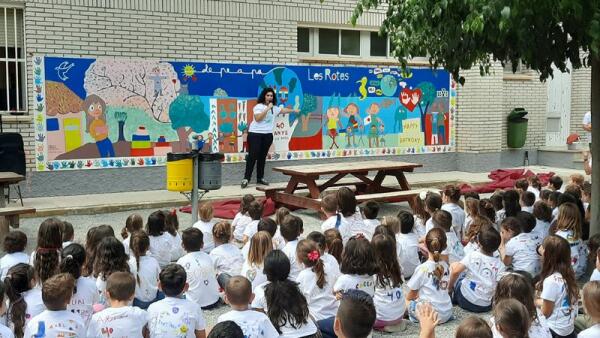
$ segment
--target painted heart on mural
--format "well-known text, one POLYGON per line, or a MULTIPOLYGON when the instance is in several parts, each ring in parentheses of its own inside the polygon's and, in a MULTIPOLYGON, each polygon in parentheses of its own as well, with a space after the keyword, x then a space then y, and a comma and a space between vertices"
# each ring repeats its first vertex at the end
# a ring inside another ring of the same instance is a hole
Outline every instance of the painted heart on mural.
POLYGON ((422 92, 420 88, 415 89, 413 90, 408 88, 404 88, 401 92, 399 98, 401 102, 411 113, 420 101, 422 97, 422 92))

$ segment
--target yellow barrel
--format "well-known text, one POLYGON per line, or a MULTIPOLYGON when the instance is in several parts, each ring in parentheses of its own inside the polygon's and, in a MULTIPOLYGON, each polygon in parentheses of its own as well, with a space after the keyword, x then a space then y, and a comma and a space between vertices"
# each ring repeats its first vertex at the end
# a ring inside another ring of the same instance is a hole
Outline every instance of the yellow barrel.
POLYGON ((191 191, 193 187, 193 153, 167 153, 167 164, 166 162, 167 171, 166 179, 167 183, 167 190, 179 192, 187 191, 191 191))

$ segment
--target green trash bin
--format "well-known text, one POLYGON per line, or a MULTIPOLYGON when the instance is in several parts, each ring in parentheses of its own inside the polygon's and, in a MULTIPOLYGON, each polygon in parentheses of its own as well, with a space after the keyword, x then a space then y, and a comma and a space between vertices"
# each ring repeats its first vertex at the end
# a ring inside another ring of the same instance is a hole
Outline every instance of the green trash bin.
POLYGON ((527 135, 528 119, 524 117, 529 113, 523 108, 516 108, 511 111, 508 116, 507 129, 507 146, 510 148, 522 148, 525 144, 527 135))

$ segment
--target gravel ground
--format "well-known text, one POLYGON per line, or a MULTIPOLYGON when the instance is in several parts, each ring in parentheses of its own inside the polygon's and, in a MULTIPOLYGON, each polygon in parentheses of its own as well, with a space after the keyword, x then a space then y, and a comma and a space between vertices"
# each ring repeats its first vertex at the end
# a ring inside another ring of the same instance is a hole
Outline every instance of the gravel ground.
MULTIPOLYGON (((132 212, 127 212, 121 212, 104 214, 64 216, 60 218, 72 222, 75 232, 75 241, 81 243, 85 243, 85 235, 88 229, 92 226, 103 224, 112 225, 118 238, 121 228, 125 225, 125 220, 132 212)), ((464 318, 469 316, 470 314, 455 306, 454 313, 456 319, 439 326, 436 330, 437 337, 454 337, 454 333, 460 321, 464 318)), ((21 230, 27 234, 29 240, 28 242, 27 251, 30 252, 34 249, 37 238, 37 228, 44 218, 26 218, 21 221, 21 230)), ((308 234, 312 231, 319 230, 321 222, 316 213, 312 211, 304 210, 293 212, 304 220, 304 234, 308 234)), ((383 334, 375 333, 372 337, 418 337, 419 326, 411 323, 405 332, 398 334, 383 334)), ((400 203, 396 204, 386 204, 381 206, 379 216, 394 215, 401 209, 409 210, 407 203, 400 203)), ((209 328, 216 324, 217 317, 229 310, 226 305, 214 310, 203 312, 209 328)), ((191 226, 191 214, 178 213, 181 226, 181 230, 191 226)), ((145 219, 153 210, 142 210, 136 211, 145 219)), ((483 314, 484 317, 489 317, 489 314, 483 314)))

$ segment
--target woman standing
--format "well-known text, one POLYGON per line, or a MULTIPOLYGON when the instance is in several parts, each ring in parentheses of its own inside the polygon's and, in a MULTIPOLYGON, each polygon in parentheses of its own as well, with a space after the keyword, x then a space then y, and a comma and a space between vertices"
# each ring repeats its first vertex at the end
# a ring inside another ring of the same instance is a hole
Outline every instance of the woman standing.
POLYGON ((273 141, 274 117, 281 113, 285 114, 293 112, 299 112, 299 109, 291 109, 280 106, 276 106, 277 102, 273 88, 264 88, 257 100, 257 104, 253 110, 254 119, 251 123, 249 127, 247 139, 248 147, 248 155, 246 161, 246 165, 244 178, 241 183, 241 188, 246 188, 251 178, 255 162, 257 167, 257 184, 268 185, 268 182, 264 180, 264 170, 266 158, 270 147, 273 141))

